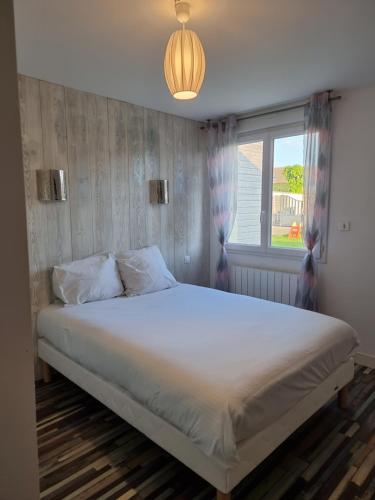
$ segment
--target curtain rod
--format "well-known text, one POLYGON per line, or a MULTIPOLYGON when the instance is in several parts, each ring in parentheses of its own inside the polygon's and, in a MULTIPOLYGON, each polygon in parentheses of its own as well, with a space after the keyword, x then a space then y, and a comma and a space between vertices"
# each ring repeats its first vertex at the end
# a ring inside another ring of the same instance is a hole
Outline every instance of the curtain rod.
MULTIPOLYGON (((237 119, 239 121, 245 120, 246 119, 255 118, 285 111, 288 111, 298 109, 304 107, 309 101, 302 102, 304 103, 284 107, 282 108, 277 108, 274 110, 270 110, 258 113, 246 115, 239 115, 237 119)), ((331 97, 330 96, 329 101, 333 101, 340 100, 342 96, 334 96, 336 97, 331 97)))
MULTIPOLYGON (((303 107, 310 101, 307 100, 301 103, 274 109, 275 110, 269 110, 257 113, 245 115, 238 115, 237 117, 237 121, 241 121, 252 118, 256 118, 286 111, 288 111, 302 108, 303 107)), ((329 97, 329 101, 334 101, 339 100, 343 97, 341 96, 337 96, 333 97, 329 97)), ((199 128, 203 129, 207 127, 206 126, 202 126, 199 128)), ((211 120, 206 120, 209 121, 211 120)))

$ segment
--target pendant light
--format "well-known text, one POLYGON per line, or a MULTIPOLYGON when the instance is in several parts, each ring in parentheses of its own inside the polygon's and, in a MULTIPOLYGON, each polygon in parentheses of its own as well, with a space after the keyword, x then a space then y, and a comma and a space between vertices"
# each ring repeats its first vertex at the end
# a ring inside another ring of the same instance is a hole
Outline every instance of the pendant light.
POLYGON ((170 37, 166 49, 164 61, 164 72, 167 85, 174 98, 182 100, 192 99, 197 96, 203 82, 205 71, 205 57, 203 47, 198 36, 195 32, 185 28, 185 23, 190 19, 190 6, 188 2, 179 0, 175 0, 176 15, 177 19, 182 25, 182 29, 175 31, 170 37))

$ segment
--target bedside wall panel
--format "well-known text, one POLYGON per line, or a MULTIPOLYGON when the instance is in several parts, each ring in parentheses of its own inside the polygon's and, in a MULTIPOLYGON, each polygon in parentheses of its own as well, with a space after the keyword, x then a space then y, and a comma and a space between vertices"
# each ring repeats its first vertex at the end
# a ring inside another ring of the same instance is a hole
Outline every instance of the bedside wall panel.
POLYGON ((118 252, 151 244, 159 246, 169 267, 179 281, 205 285, 209 285, 209 197, 206 176, 206 139, 199 123, 127 103, 64 87, 21 75, 19 81, 28 228, 28 236, 32 300, 32 309, 35 317, 39 309, 51 302, 50 272, 53 265, 104 251, 118 252), (68 181, 68 202, 42 204, 37 198, 35 169, 65 169, 68 181), (149 200, 149 179, 164 178, 169 180, 170 205, 150 205, 149 200), (185 255, 191 256, 191 264, 184 264, 185 255))

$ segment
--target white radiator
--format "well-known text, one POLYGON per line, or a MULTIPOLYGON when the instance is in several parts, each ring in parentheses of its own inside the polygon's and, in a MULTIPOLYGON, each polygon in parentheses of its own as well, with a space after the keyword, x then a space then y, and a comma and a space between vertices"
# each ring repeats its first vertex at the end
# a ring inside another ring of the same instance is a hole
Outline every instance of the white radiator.
POLYGON ((230 292, 251 296, 285 304, 294 305, 295 301, 298 273, 273 271, 233 265, 230 269, 230 292))

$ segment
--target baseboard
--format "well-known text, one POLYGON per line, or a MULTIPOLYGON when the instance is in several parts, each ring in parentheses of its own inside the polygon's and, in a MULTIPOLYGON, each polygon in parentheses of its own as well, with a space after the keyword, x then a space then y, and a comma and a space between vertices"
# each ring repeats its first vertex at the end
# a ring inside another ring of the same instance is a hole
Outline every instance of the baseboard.
POLYGON ((355 362, 360 365, 375 369, 375 355, 365 354, 366 353, 357 352, 355 356, 355 362))

